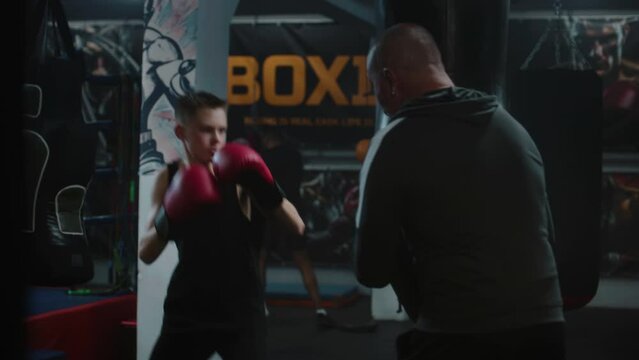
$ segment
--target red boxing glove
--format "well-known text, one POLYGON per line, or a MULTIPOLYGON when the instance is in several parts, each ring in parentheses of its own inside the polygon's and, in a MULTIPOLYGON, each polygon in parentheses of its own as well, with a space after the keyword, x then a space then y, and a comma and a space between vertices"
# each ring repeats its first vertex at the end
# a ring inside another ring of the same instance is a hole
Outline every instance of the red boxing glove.
POLYGON ((246 187, 252 192, 258 204, 263 208, 267 210, 273 209, 281 204, 283 200, 283 193, 275 181, 270 171, 259 154, 247 146, 235 143, 228 143, 221 149, 215 153, 213 160, 214 172, 221 181, 225 181, 237 183, 246 187))
POLYGON ((178 172, 173 179, 164 196, 163 204, 156 215, 154 223, 159 236, 165 240, 172 237, 170 223, 180 223, 193 214, 202 206, 208 204, 217 204, 221 202, 221 195, 213 177, 205 166, 200 164, 193 164, 178 172))

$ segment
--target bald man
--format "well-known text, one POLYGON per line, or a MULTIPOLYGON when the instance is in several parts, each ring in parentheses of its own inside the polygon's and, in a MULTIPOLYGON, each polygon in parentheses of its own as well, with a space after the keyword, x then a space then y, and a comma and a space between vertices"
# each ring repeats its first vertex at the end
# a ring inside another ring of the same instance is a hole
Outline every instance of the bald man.
POLYGON ((378 288, 391 284, 406 311, 415 323, 414 329, 397 337, 398 359, 564 359, 564 323, 563 308, 552 245, 554 231, 546 193, 543 161, 537 148, 525 129, 490 95, 471 89, 456 87, 444 68, 439 51, 429 32, 416 24, 398 24, 388 29, 368 54, 368 75, 379 103, 389 118, 389 124, 373 137, 360 174, 360 205, 357 215, 356 269, 358 280, 364 285, 378 288))

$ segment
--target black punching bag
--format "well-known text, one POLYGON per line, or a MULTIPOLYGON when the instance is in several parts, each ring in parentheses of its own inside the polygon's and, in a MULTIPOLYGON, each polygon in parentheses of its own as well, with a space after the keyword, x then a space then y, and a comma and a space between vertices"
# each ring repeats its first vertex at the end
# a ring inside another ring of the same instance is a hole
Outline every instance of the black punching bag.
POLYGON ((594 296, 598 287, 599 272, 601 225, 601 187, 602 145, 602 82, 594 71, 557 69, 519 71, 512 75, 508 92, 509 110, 528 131, 540 150, 545 166, 547 189, 555 230, 555 242, 554 246, 565 310, 584 307, 594 296))
POLYGON ((23 130, 24 178, 22 217, 22 229, 28 252, 28 280, 31 285, 68 286, 84 283, 93 278, 93 264, 83 227, 82 208, 87 185, 94 171, 97 132, 83 121, 81 111, 81 91, 85 74, 82 54, 75 49, 72 36, 60 0, 31 0, 26 8, 26 50, 24 74, 23 130))
POLYGON ((509 4, 508 0, 479 1, 475 0, 427 0, 423 1, 403 0, 385 0, 385 27, 402 22, 410 22, 420 24, 430 31, 439 47, 447 71, 457 86, 472 88, 502 97, 505 73, 507 32, 509 4))
MULTIPOLYGON (((602 220, 602 170, 603 82, 578 49, 561 15, 560 8, 556 8, 556 17, 549 20, 545 30, 536 43, 523 44, 531 50, 519 69, 509 74, 507 99, 509 110, 523 125, 537 144, 545 164, 547 189, 555 230, 555 240, 554 247, 565 310, 577 309, 586 305, 595 295, 598 287, 601 252, 602 220)), ((521 45, 520 39, 512 38, 513 49, 521 45)))

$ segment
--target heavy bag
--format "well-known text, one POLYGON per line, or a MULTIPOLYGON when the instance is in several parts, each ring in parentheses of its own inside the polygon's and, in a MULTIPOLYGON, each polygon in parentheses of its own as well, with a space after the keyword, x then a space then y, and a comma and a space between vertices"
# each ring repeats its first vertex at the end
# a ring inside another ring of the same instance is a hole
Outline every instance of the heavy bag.
POLYGON ((509 111, 527 130, 537 145, 544 161, 547 189, 555 231, 554 247, 565 310, 583 308, 594 296, 598 287, 600 262, 601 218, 602 126, 603 113, 602 106, 602 82, 595 72, 591 70, 542 69, 519 71, 514 73, 509 84, 508 97, 509 111))
POLYGON ((85 66, 82 54, 75 49, 72 36, 60 0, 32 0, 27 8, 25 57, 24 80, 24 102, 29 106, 23 118, 24 127, 40 132, 44 132, 51 127, 57 127, 67 123, 74 123, 82 122, 81 111, 81 90, 85 75, 85 66))
POLYGON ((82 223, 82 206, 87 185, 94 171, 97 132, 83 121, 81 111, 81 90, 85 74, 84 62, 81 54, 76 51, 60 0, 32 0, 27 8, 27 52, 24 72, 23 133, 24 174, 25 182, 23 197, 23 231, 28 251, 28 279, 30 284, 52 286, 70 286, 86 282, 93 277, 93 265, 82 223))

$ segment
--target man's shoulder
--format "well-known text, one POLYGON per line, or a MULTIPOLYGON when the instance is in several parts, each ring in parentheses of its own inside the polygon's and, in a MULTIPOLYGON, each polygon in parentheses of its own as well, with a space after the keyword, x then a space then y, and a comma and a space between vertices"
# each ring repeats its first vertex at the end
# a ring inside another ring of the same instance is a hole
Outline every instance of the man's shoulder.
POLYGON ((401 144, 404 132, 410 129, 406 126, 408 118, 401 117, 401 118, 394 119, 390 122, 383 128, 376 132, 376 133, 371 139, 369 147, 369 152, 372 149, 376 149, 383 146, 384 148, 393 147, 396 145, 401 144))

